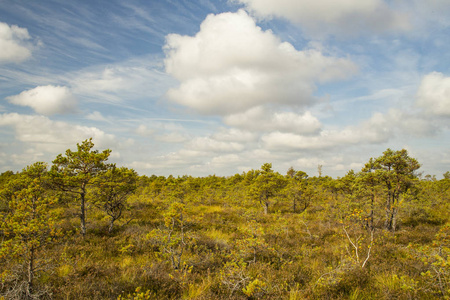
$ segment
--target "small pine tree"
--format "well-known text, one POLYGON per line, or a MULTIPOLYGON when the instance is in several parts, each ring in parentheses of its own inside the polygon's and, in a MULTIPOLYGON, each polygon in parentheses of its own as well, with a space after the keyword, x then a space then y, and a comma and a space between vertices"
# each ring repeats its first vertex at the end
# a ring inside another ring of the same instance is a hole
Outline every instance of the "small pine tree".
POLYGON ((53 162, 51 173, 53 177, 53 180, 57 187, 63 191, 75 195, 79 197, 80 211, 80 223, 81 233, 84 237, 86 233, 86 206, 88 187, 93 181, 96 176, 104 172, 108 169, 108 165, 104 163, 108 158, 111 152, 109 149, 105 150, 100 153, 96 150, 92 150, 94 144, 91 138, 77 145, 77 151, 72 151, 68 149, 64 156, 60 153, 53 162))
POLYGON ((12 283, 6 286, 5 297, 10 298, 30 299, 39 295, 39 291, 35 287, 35 282, 39 271, 45 270, 45 248, 55 240, 60 234, 55 216, 51 209, 52 205, 56 203, 56 197, 52 196, 48 188, 47 166, 38 162, 28 167, 20 174, 10 181, 6 189, 13 189, 9 203, 9 211, 0 215, 0 229, 6 238, 1 242, 0 253, 0 258, 9 261, 8 267, 0 273, 1 281, 12 283))

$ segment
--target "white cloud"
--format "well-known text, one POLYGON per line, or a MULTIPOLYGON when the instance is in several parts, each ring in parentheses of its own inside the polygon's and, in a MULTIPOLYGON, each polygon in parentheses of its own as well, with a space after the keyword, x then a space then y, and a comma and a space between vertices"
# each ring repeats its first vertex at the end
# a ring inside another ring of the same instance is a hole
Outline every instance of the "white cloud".
POLYGON ((436 72, 432 72, 424 77, 418 89, 416 97, 418 98, 416 104, 424 109, 428 113, 439 116, 450 116, 450 77, 445 77, 442 73, 436 72))
POLYGON ((434 136, 442 127, 438 119, 429 118, 429 116, 422 113, 422 111, 412 112, 408 112, 408 109, 403 110, 395 109, 390 109, 384 117, 387 123, 391 124, 391 127, 399 129, 403 133, 411 135, 418 137, 427 137, 434 136))
POLYGON ((25 166, 31 164, 31 162, 33 162, 42 161, 45 155, 41 150, 37 150, 32 148, 28 148, 22 153, 15 153, 11 154, 8 158, 13 164, 21 166, 25 166))
POLYGON ((104 117, 100 112, 96 111, 94 111, 86 116, 86 120, 87 119, 94 121, 109 122, 109 120, 104 117))
POLYGON ((139 135, 143 137, 148 137, 153 135, 156 131, 155 129, 149 128, 146 126, 142 124, 140 125, 139 125, 135 132, 139 135))
POLYGON ((313 49, 298 51, 289 43, 280 41, 270 30, 264 32, 247 13, 241 10, 236 13, 226 13, 208 16, 201 25, 200 31, 193 37, 174 34, 168 35, 165 47, 166 55, 165 63, 166 71, 180 81, 180 86, 169 90, 167 94, 169 99, 203 113, 225 115, 242 111, 253 107, 270 103, 304 106, 309 105, 315 100, 312 95, 315 90, 315 82, 323 82, 347 78, 356 72, 357 68, 349 59, 325 56, 319 51, 313 49))
POLYGON ((257 134, 249 131, 242 130, 235 128, 220 128, 217 132, 212 135, 212 138, 219 141, 232 142, 245 143, 254 142, 257 140, 258 136, 257 134))
POLYGON ((228 142, 218 141, 212 138, 208 137, 199 137, 194 139, 188 143, 187 148, 193 150, 197 151, 210 152, 218 153, 227 152, 232 152, 241 151, 245 148, 241 143, 233 142, 228 142))
POLYGON ((170 153, 166 155, 154 158, 151 164, 155 169, 160 169, 164 170, 171 169, 175 170, 181 168, 185 168, 194 165, 201 164, 205 157, 208 157, 208 153, 203 151, 193 150, 187 149, 183 149, 176 152, 170 153))
POLYGON ((31 56, 31 47, 26 41, 30 39, 30 36, 27 29, 19 27, 15 25, 10 26, 6 23, 0 22, 0 63, 7 63, 11 62, 18 63, 23 62, 31 56))
POLYGON ((76 110, 77 102, 71 91, 67 87, 47 85, 48 86, 39 86, 33 89, 25 91, 17 95, 7 97, 6 99, 13 104, 23 106, 28 106, 34 109, 38 113, 45 115, 61 114, 73 112, 76 110))
POLYGON ((262 136, 261 139, 267 149, 290 151, 294 149, 301 150, 306 150, 329 149, 339 147, 354 145, 360 146, 364 144, 382 144, 390 141, 397 136, 405 137, 407 135, 411 135, 417 137, 429 137, 435 135, 439 129, 439 124, 427 118, 420 112, 407 112, 396 109, 391 109, 385 114, 375 112, 370 119, 364 121, 359 124, 345 127, 341 129, 323 129, 318 135, 312 136, 307 136, 299 134, 286 132, 273 132, 262 136))
POLYGON ((247 9, 259 17, 278 17, 285 18, 293 22, 301 25, 303 29, 312 36, 332 34, 347 35, 359 34, 365 32, 384 32, 392 30, 404 30, 409 29, 409 24, 407 16, 391 9, 385 1, 381 0, 343 0, 339 1, 333 0, 318 0, 314 1, 306 0, 281 0, 277 1, 267 0, 234 0, 246 5, 247 9))
POLYGON ((33 145, 37 149, 47 152, 53 153, 63 151, 70 147, 72 147, 83 140, 93 137, 96 147, 103 148, 107 148, 116 143, 114 136, 103 131, 95 127, 89 127, 71 124, 59 121, 53 121, 44 116, 27 115, 23 115, 15 113, 0 114, 0 126, 9 126, 14 128, 16 140, 33 145))
POLYGON ((292 151, 293 149, 304 150, 308 150, 327 149, 341 146, 350 145, 371 143, 376 144, 388 141, 393 134, 393 130, 390 125, 385 116, 379 113, 375 113, 370 120, 364 122, 358 126, 349 126, 343 129, 332 129, 322 130, 319 135, 313 136, 306 136, 292 133, 274 132, 262 136, 261 140, 268 149, 275 150, 279 150, 292 151))
POLYGON ((217 156, 212 158, 210 164, 213 168, 221 168, 229 166, 230 164, 234 164, 242 162, 242 158, 239 155, 235 154, 227 154, 225 155, 217 156))
POLYGON ((84 76, 79 79, 79 83, 82 84, 84 89, 91 90, 93 89, 101 91, 116 91, 124 88, 124 79, 119 71, 110 67, 106 67, 101 73, 88 73, 84 74, 84 76))
POLYGON ((190 138, 184 127, 183 127, 178 124, 171 122, 151 122, 150 124, 151 128, 150 128, 143 124, 139 125, 135 132, 139 135, 143 137, 150 137, 157 141, 168 143, 181 143, 186 141, 190 138))
POLYGON ((317 133, 321 128, 321 122, 308 111, 301 115, 293 112, 272 112, 262 107, 254 107, 245 112, 231 115, 224 117, 224 122, 228 125, 236 127, 250 131, 263 132, 277 131, 301 134, 308 134, 317 133))
POLYGON ((164 142, 167 143, 180 143, 184 142, 188 140, 188 136, 184 134, 177 132, 169 132, 171 133, 167 133, 156 135, 155 135, 154 139, 158 141, 164 142))

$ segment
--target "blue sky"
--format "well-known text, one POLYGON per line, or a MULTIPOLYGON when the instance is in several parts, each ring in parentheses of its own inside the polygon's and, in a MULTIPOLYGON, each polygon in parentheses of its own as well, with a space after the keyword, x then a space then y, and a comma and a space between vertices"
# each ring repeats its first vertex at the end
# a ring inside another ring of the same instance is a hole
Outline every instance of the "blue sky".
POLYGON ((421 171, 441 177, 450 167, 450 2, 446 0, 340 0, 272 0, 70 1, 0 1, 0 171, 19 170, 36 161, 52 162, 56 155, 92 136, 97 149, 112 149, 111 161, 135 169, 141 174, 206 176, 211 174, 230 175, 257 168, 270 161, 276 171, 285 173, 290 166, 314 176, 320 164, 325 175, 342 176, 350 169, 359 170, 369 158, 380 156, 386 148, 405 149, 422 164, 421 171))

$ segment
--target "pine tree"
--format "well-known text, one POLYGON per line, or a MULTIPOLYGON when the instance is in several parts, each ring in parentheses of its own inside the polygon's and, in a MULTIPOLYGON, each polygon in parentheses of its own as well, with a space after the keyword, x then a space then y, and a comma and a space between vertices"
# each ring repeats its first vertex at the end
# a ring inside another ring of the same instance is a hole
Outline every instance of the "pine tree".
POLYGON ((47 167, 44 163, 38 162, 24 169, 22 173, 9 182, 5 189, 12 191, 9 201, 9 212, 0 215, 0 229, 6 238, 1 242, 0 253, 0 259, 9 260, 11 268, 4 269, 0 276, 4 282, 15 281, 6 292, 6 298, 18 297, 22 299, 31 299, 40 293, 35 287, 36 278, 39 272, 45 269, 45 248, 55 240, 60 234, 55 216, 51 209, 57 200, 49 188, 49 180, 47 172, 47 167), (18 270, 19 274, 14 273, 14 269, 18 270))
POLYGON ((60 153, 54 161, 53 160, 52 173, 54 182, 59 189, 74 195, 78 198, 80 206, 80 223, 81 233, 84 237, 86 233, 86 205, 88 188, 93 182, 95 177, 108 169, 108 166, 105 162, 112 151, 108 149, 101 152, 91 149, 95 146, 91 138, 77 145, 77 151, 66 150, 65 157, 60 153))

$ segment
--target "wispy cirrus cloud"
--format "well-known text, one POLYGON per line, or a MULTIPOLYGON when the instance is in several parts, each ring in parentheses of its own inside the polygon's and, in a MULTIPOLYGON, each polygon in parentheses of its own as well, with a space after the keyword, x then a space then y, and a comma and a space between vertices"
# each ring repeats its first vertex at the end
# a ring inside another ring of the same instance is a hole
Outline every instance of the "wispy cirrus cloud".
POLYGON ((123 103, 125 99, 137 99, 150 98, 157 99, 162 97, 167 89, 174 85, 175 81, 163 71, 158 57, 149 56, 145 56, 119 62, 114 64, 100 64, 93 67, 82 69, 78 71, 67 74, 67 84, 71 86, 75 94, 81 95, 90 101, 109 103, 123 103))

